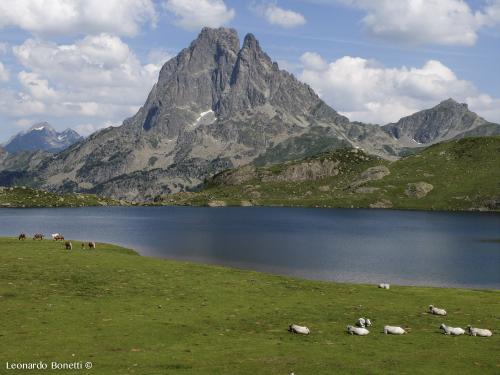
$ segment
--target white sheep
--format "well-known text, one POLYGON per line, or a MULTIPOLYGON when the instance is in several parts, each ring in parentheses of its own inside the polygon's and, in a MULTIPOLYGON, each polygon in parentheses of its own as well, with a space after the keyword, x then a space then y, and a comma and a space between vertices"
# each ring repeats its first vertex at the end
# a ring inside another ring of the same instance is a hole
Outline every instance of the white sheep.
POLYGON ((492 336, 492 332, 489 330, 488 329, 474 328, 469 325, 467 328, 469 335, 473 336, 488 337, 492 336))
POLYGON ((403 329, 403 328, 395 326, 390 326, 386 325, 385 327, 384 325, 384 334, 391 334, 400 335, 408 333, 403 329))
POLYGON ((378 287, 384 289, 388 289, 386 290, 390 289, 390 284, 388 283, 380 283, 378 286, 378 287))
POLYGON ((357 327, 350 325, 348 325, 347 328, 347 332, 351 335, 357 335, 364 336, 369 334, 369 331, 365 328, 357 327))
POLYGON ((309 328, 304 326, 300 326, 295 324, 293 324, 289 326, 288 331, 293 333, 302 334, 308 335, 310 332, 309 328))
POLYGON ((438 315, 443 316, 447 315, 447 314, 446 310, 439 308, 432 306, 434 305, 429 305, 429 313, 430 313, 434 315, 438 315))
POLYGON ((359 318, 357 322, 356 323, 357 326, 362 328, 369 327, 372 325, 370 319, 366 318, 359 318))
POLYGON ((455 336, 462 335, 466 332, 461 328, 459 327, 451 327, 444 325, 446 324, 441 324, 440 329, 442 329, 443 330, 445 335, 451 335, 455 336))

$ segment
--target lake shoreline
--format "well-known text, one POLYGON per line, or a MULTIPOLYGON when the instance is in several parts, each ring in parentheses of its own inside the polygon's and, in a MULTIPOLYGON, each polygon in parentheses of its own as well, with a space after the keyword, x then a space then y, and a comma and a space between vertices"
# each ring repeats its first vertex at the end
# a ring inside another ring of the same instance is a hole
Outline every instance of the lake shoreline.
POLYGON ((207 209, 195 207, 156 207, 97 207, 77 208, 0 210, 0 235, 17 235, 22 231, 30 236, 34 233, 61 233, 67 238, 75 238, 87 241, 114 243, 136 249, 143 255, 151 257, 220 265, 315 280, 369 284, 388 282, 393 284, 456 287, 483 289, 499 288, 498 266, 500 262, 497 239, 500 216, 491 213, 475 212, 458 213, 355 209, 328 209, 253 207, 249 208, 229 207, 222 209, 207 209))

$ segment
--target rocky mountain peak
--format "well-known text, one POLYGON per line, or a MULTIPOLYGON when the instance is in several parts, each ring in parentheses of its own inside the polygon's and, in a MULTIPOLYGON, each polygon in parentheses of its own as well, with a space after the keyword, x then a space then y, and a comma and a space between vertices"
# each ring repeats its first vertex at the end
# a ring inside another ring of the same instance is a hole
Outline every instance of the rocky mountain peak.
POLYGON ((440 109, 450 110, 463 111, 467 111, 469 106, 465 103, 460 103, 453 99, 452 97, 441 102, 435 107, 433 108, 440 109))
POLYGON ((383 128, 397 139, 401 139, 410 143, 427 144, 434 143, 453 138, 459 134, 473 129, 488 122, 475 113, 469 110, 467 104, 458 102, 451 98, 441 102, 437 105, 429 109, 421 111, 401 119, 396 123, 385 125, 383 128))
POLYGON ((47 122, 40 122, 34 124, 23 133, 28 133, 32 131, 46 131, 55 132, 55 129, 47 122))
POLYGON ((16 153, 22 151, 36 151, 40 150, 44 151, 55 152, 60 151, 83 139, 77 132, 71 129, 67 129, 60 133, 47 122, 41 122, 33 125, 27 130, 19 133, 10 139, 5 146, 5 149, 10 153, 16 153))
POLYGON ((222 27, 218 28, 214 28, 204 27, 201 31, 197 38, 192 42, 192 45, 205 42, 210 43, 218 43, 222 45, 226 46, 230 49, 237 52, 239 49, 239 39, 238 34, 236 30, 232 28, 226 28, 222 27))

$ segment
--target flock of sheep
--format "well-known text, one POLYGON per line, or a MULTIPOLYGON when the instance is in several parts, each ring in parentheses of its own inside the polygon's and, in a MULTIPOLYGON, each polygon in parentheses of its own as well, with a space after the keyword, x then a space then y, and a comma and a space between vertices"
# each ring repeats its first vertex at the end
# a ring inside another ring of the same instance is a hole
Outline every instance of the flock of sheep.
MULTIPOLYGON (((348 334, 353 335, 366 336, 371 332, 366 328, 372 325, 371 320, 363 317, 358 319, 355 325, 350 325, 346 326, 348 334)), ((457 336, 462 335, 467 331, 459 327, 451 327, 441 323, 440 328, 445 335, 457 336)), ((492 332, 488 329, 476 328, 469 326, 466 328, 470 336, 488 337, 492 336, 492 332)), ((402 335, 408 333, 403 327, 386 325, 383 330, 384 334, 402 335)), ((311 333, 308 327, 293 324, 289 326, 288 332, 307 335, 311 333)), ((435 307, 430 304, 428 312, 433 315, 446 316, 447 314, 445 309, 435 307)), ((379 288, 386 289, 390 289, 390 284, 383 283, 378 285, 379 288)))
MULTIPOLYGON (((65 248, 67 250, 71 250, 73 249, 73 245, 71 241, 66 241, 65 240, 64 236, 58 233, 54 233, 50 235, 54 241, 65 241, 65 248)), ((81 244, 81 249, 85 249, 87 245, 89 249, 95 249, 96 247, 96 243, 92 241, 91 241, 87 243, 83 242, 81 244)), ((45 235, 40 233, 36 233, 33 237, 33 240, 43 240, 45 236, 45 235)), ((21 233, 18 238, 20 240, 26 240, 27 237, 25 233, 21 233)))

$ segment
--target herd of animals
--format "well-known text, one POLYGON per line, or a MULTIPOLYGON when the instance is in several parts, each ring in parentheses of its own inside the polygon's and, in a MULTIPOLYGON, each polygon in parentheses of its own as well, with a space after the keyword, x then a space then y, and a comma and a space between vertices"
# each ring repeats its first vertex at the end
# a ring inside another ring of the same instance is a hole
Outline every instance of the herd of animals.
MULTIPOLYGON (((346 327, 348 334, 353 335, 366 336, 371 332, 366 328, 372 326, 371 320, 363 317, 358 319, 355 325, 349 325, 346 327)), ((454 327, 448 326, 443 323, 439 327, 445 335, 457 336, 462 335, 467 331, 459 327, 454 327)), ((488 337, 492 336, 492 332, 489 329, 475 328, 468 325, 467 330, 470 336, 488 337)), ((386 325, 383 330, 384 334, 402 335, 408 333, 403 327, 386 325)), ((309 327, 291 324, 288 329, 289 332, 307 335, 311 333, 309 327)), ((51 235, 54 241, 65 241, 65 245, 65 250, 72 250, 73 248, 71 241, 66 241, 63 235, 55 233, 51 235)), ((446 310, 429 305, 429 309, 428 312, 433 315, 446 316, 447 314, 446 310)), ((81 247, 83 250, 87 245, 89 249, 95 249, 96 245, 95 242, 82 242, 81 247)), ((43 240, 45 236, 40 233, 35 233, 32 240, 43 240)), ((389 290, 391 285, 387 283, 382 283, 378 285, 379 288, 389 290)), ((18 238, 25 241, 27 237, 25 233, 21 233, 18 238)))
MULTIPOLYGON (((349 325, 346 327, 347 331, 350 335, 366 336, 371 332, 366 328, 372 325, 371 320, 363 317, 358 319, 355 325, 349 325)), ((445 335, 457 336, 462 335, 467 331, 459 327, 453 327, 442 324, 438 327, 442 330, 445 335)), ((492 336, 492 332, 489 329, 475 328, 468 325, 467 330, 468 334, 472 336, 487 337, 492 336)), ((382 333, 387 334, 402 335, 407 333, 407 331, 401 327, 395 326, 385 325, 382 333)), ((293 333, 309 335, 311 330, 307 327, 293 324, 289 326, 288 331, 293 333)), ((445 309, 435 307, 430 304, 428 312, 433 315, 446 316, 447 314, 445 309)), ((378 285, 379 288, 384 289, 390 289, 390 284, 384 283, 378 285)))
MULTIPOLYGON (((64 236, 58 233, 51 234, 51 236, 54 241, 64 241, 65 249, 67 250, 71 250, 73 249, 73 245, 71 241, 65 241, 65 240, 64 236)), ((81 248, 84 249, 88 246, 89 249, 96 249, 96 243, 92 241, 88 242, 89 243, 83 242, 81 244, 81 248)), ((33 235, 33 240, 42 240, 45 238, 45 234, 37 233, 33 235)), ((21 233, 18 237, 19 240, 25 240, 27 239, 27 235, 25 233, 21 233)))

